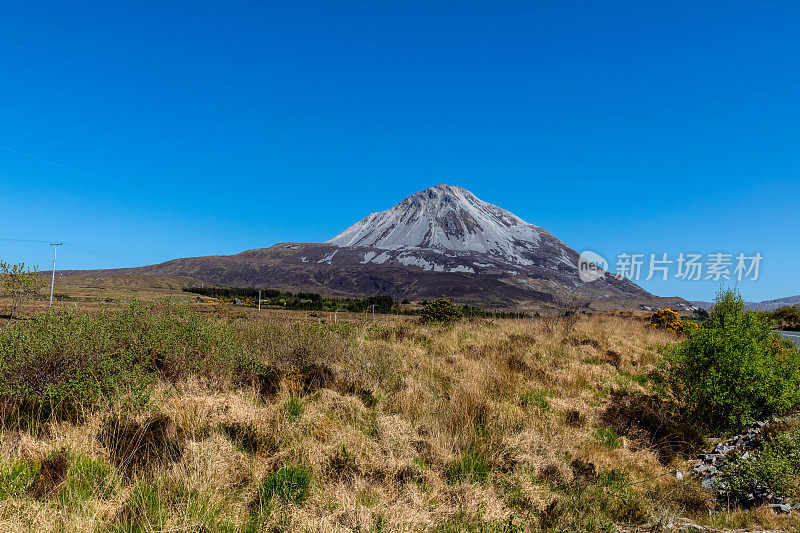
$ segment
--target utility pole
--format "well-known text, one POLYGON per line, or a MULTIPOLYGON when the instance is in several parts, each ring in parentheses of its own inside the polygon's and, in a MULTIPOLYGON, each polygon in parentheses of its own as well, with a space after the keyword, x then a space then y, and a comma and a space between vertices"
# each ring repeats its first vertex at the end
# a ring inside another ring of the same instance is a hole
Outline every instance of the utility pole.
POLYGON ((54 247, 53 269, 52 270, 51 284, 50 299, 49 306, 52 307, 53 298, 54 280, 55 274, 56 258, 56 254, 57 246, 63 244, 63 242, 55 242, 49 244, 54 247))
POLYGON ((258 309, 260 312, 261 308, 261 291, 259 288, 258 293, 258 309))

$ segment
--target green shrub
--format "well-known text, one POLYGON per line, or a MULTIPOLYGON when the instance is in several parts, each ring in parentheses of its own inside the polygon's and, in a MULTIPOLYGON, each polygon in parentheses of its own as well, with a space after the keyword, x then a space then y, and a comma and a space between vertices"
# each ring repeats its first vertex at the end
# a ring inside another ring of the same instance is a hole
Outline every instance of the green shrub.
POLYGON ((770 320, 752 311, 745 311, 743 301, 737 290, 731 289, 719 292, 710 318, 697 330, 687 331, 688 339, 672 348, 667 356, 668 372, 672 389, 676 396, 687 404, 693 416, 713 429, 728 429, 739 428, 755 419, 762 419, 800 404, 800 352, 775 341, 770 320))
POLYGON ((9 324, 23 302, 33 297, 46 283, 45 278, 40 275, 36 267, 31 268, 27 267, 22 263, 16 264, 10 264, 0 260, 0 295, 4 295, 10 296, 11 303, 8 315, 9 324))
POLYGON ((309 466, 283 465, 280 469, 264 478, 258 488, 258 502, 263 506, 274 498, 284 503, 294 503, 300 506, 309 495, 313 474, 309 466))
POLYGON ((37 419, 52 416, 74 416, 84 411, 124 398, 135 404, 141 404, 147 399, 151 379, 132 350, 115 349, 107 331, 103 331, 94 318, 78 313, 56 312, 36 315, 24 324, 15 324, 0 333, 0 401, 14 408, 22 415, 30 415, 37 419))
POLYGON ((35 315, 31 320, 13 324, 0 331, 0 401, 10 407, 6 412, 19 413, 25 418, 42 419, 50 416, 71 417, 112 404, 125 408, 145 404, 156 378, 172 382, 188 375, 202 376, 212 384, 253 384, 265 398, 274 394, 279 386, 282 375, 247 351, 231 327, 185 308, 171 305, 145 305, 135 302, 118 311, 104 311, 94 314, 63 310, 35 315))
POLYGON ((776 325, 782 329, 800 331, 800 307, 796 306, 784 306, 771 313, 772 318, 776 323, 776 325))
POLYGON ((462 316, 462 309, 458 306, 454 304, 449 300, 442 298, 426 303, 421 314, 421 321, 424 323, 433 323, 448 324, 458 321, 462 316))

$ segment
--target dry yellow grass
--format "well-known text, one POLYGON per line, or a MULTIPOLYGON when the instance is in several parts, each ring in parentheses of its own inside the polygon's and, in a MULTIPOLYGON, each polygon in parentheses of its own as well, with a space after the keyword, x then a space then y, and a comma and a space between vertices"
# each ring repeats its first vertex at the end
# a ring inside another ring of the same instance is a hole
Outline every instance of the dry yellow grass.
POLYGON ((711 517, 701 507, 706 497, 693 481, 678 482, 670 472, 687 466, 679 457, 663 465, 656 451, 626 438, 603 440, 601 416, 610 403, 612 391, 647 392, 652 385, 647 376, 659 362, 658 347, 676 341, 676 335, 647 327, 642 321, 610 314, 581 317, 573 327, 554 319, 464 321, 452 326, 424 326, 405 318, 337 325, 305 322, 305 313, 235 321, 240 342, 275 365, 314 363, 331 369, 333 380, 311 390, 301 388, 303 375, 288 373, 274 397, 263 398, 252 388, 222 387, 193 378, 159 385, 145 410, 128 415, 141 422, 162 414, 172 423, 183 452, 177 460, 164 460, 151 469, 129 475, 113 465, 111 452, 98 438, 108 413, 96 413, 80 423, 49 421, 34 434, 11 426, 3 430, 0 467, 7 479, 13 464, 38 462, 64 449, 74 465, 78 456, 108 467, 102 489, 90 483, 89 493, 68 493, 74 468, 50 496, 38 500, 27 494, 9 493, 0 503, 0 531, 430 531, 468 531, 609 530, 629 522, 664 526, 680 518, 715 526, 796 528, 799 522, 762 511, 725 513, 711 517), (278 498, 258 502, 260 482, 286 465, 306 466, 313 474, 307 498, 300 503, 278 498))

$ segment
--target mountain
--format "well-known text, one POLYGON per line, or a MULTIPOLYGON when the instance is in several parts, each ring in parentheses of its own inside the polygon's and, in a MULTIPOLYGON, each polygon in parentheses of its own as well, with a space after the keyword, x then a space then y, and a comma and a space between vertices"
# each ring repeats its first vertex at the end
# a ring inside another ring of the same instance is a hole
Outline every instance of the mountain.
POLYGON ((523 221, 511 213, 479 199, 467 190, 456 186, 438 185, 407 198, 389 210, 370 215, 327 242, 338 247, 367 247, 386 250, 417 249, 458 252, 470 252, 493 255, 500 259, 525 265, 530 263, 525 252, 536 252, 546 230, 523 221))
MULTIPOLYGON (((283 243, 230 256, 213 256, 177 259, 160 264, 130 269, 108 270, 103 273, 133 273, 164 276, 187 276, 202 282, 232 286, 254 286, 346 296, 389 294, 398 299, 421 300, 444 295, 462 302, 495 307, 557 307, 576 301, 595 309, 672 306, 691 308, 681 299, 664 300, 654 296, 630 281, 605 275, 594 281, 582 282, 578 275, 578 253, 543 228, 528 223, 508 211, 479 199, 469 191, 458 186, 438 185, 412 195, 388 210, 371 214, 324 243, 283 243)), ((83 275, 92 272, 74 271, 83 275)))
POLYGON ((794 306, 800 304, 800 294, 795 296, 766 300, 752 305, 752 309, 763 311, 773 311, 784 306, 794 306))
MULTIPOLYGON (((782 298, 760 301, 762 302, 745 302, 745 308, 760 311, 773 311, 784 306, 794 306, 800 304, 800 295, 782 298)), ((700 308, 709 309, 715 305, 713 302, 701 301, 690 302, 700 308)))

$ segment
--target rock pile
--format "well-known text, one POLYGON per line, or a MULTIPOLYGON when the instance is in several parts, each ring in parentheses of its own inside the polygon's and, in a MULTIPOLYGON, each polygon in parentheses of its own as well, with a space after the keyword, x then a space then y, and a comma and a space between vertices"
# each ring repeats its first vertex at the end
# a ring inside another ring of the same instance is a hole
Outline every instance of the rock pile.
POLYGON ((704 488, 715 491, 717 502, 721 504, 742 506, 748 508, 764 504, 771 508, 778 513, 790 513, 794 510, 800 510, 800 503, 793 504, 785 498, 775 494, 767 487, 753 481, 744 494, 733 494, 719 480, 719 475, 725 464, 738 457, 745 458, 749 457, 756 444, 758 438, 769 425, 776 423, 798 420, 799 415, 791 417, 754 422, 747 431, 717 444, 711 453, 701 454, 693 467, 694 475, 702 478, 701 483, 704 488))

